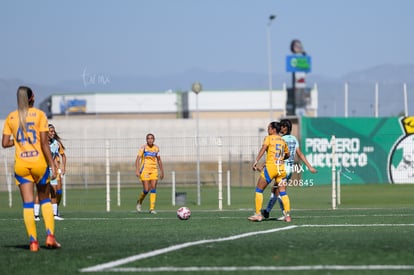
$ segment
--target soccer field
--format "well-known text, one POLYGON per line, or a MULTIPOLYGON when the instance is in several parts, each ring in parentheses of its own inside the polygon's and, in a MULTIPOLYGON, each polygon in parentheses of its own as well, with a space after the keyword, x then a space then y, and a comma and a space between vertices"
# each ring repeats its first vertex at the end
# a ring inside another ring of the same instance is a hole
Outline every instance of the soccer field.
MULTIPOLYGON (((414 185, 355 185, 342 187, 342 203, 337 210, 331 210, 330 190, 329 186, 289 189, 293 210, 291 223, 279 222, 274 219, 281 213, 276 209, 272 214, 273 218, 259 223, 249 222, 246 218, 253 213, 254 197, 254 188, 232 188, 231 205, 227 205, 226 193, 223 202, 223 211, 218 211, 217 188, 210 187, 202 189, 202 206, 196 206, 196 189, 176 190, 180 192, 187 192, 187 205, 193 210, 189 221, 180 221, 174 212, 179 206, 171 206, 171 189, 159 187, 158 192, 157 215, 151 215, 146 212, 136 213, 135 206, 138 189, 126 189, 121 191, 121 206, 117 205, 116 191, 111 192, 111 211, 107 213, 105 190, 67 190, 67 206, 60 208, 65 221, 56 221, 56 235, 63 248, 59 250, 47 250, 44 245, 45 235, 43 221, 37 223, 41 250, 36 253, 30 252, 22 218, 21 202, 17 192, 13 193, 13 208, 8 207, 8 193, 0 193, 1 214, 0 219, 0 259, 3 274, 63 274, 96 273, 105 274, 124 273, 165 274, 173 272, 177 274, 271 274, 280 271, 296 274, 413 274, 414 267, 414 185)), ((142 207, 147 210, 149 197, 142 207)), ((265 191, 265 202, 270 191, 265 191)))

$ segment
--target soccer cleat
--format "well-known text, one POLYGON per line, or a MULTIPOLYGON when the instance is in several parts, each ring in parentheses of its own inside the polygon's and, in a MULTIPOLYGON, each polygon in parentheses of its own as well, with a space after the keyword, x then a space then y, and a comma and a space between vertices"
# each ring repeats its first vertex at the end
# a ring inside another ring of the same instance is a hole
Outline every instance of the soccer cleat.
POLYGON ((65 219, 57 215, 54 215, 54 219, 57 220, 63 220, 65 219))
POLYGON ((40 217, 39 216, 35 216, 34 220, 36 221, 40 221, 40 217))
POLYGON ((61 248, 61 246, 56 240, 54 235, 50 234, 49 234, 46 239, 46 247, 49 248, 61 248))
POLYGON ((291 216, 290 215, 286 215, 285 218, 285 222, 291 222, 291 216))
POLYGON ((142 205, 138 203, 137 202, 136 208, 137 212, 141 212, 142 208, 142 205))
POLYGON ((266 219, 268 219, 270 214, 266 209, 262 209, 261 212, 262 216, 266 219))
POLYGON ((284 216, 280 216, 282 217, 277 218, 277 221, 285 221, 286 217, 284 216))
POLYGON ((35 252, 39 251, 39 246, 38 241, 31 241, 30 244, 30 251, 35 252))
POLYGON ((154 210, 150 210, 149 213, 152 214, 156 214, 158 213, 154 210))
POLYGON ((263 220, 263 216, 260 214, 255 214, 252 216, 248 217, 248 220, 257 222, 261 222, 263 220))

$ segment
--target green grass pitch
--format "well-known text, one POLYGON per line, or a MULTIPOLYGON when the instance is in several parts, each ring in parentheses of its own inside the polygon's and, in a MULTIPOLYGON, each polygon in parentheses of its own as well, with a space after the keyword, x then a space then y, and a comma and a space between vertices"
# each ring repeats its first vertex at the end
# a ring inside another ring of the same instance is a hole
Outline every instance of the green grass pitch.
MULTIPOLYGON (((63 248, 58 250, 47 250, 44 245, 45 236, 43 220, 36 223, 41 247, 38 253, 30 253, 22 216, 21 200, 17 190, 13 191, 13 206, 9 207, 8 192, 0 192, 0 261, 2 274, 113 274, 117 273, 164 274, 273 274, 279 271, 294 274, 411 274, 414 270, 414 185, 363 185, 341 186, 341 205, 335 210, 331 209, 331 186, 293 187, 288 189, 292 207, 292 223, 279 222, 274 219, 280 214, 278 209, 272 212, 270 220, 257 223, 248 221, 247 217, 253 213, 254 199, 254 187, 247 188, 235 187, 231 188, 231 205, 228 205, 226 189, 223 189, 223 210, 219 210, 217 187, 201 187, 201 206, 197 205, 196 188, 177 188, 176 192, 187 192, 186 205, 193 211, 190 220, 180 221, 174 212, 180 207, 171 205, 171 189, 161 185, 157 190, 157 215, 151 215, 147 213, 149 197, 145 199, 142 214, 135 211, 136 199, 141 188, 121 188, 119 207, 116 189, 111 189, 110 208, 108 213, 105 189, 67 190, 65 206, 61 206, 61 213, 65 220, 56 222, 56 235, 63 248)), ((266 204, 270 191, 266 189, 264 198, 266 204)))

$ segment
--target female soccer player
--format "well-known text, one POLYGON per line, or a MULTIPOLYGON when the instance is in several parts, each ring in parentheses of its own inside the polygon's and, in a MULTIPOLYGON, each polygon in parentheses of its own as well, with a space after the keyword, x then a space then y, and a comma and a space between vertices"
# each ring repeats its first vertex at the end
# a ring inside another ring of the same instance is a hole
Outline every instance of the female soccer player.
POLYGON ((59 215, 58 207, 60 203, 62 195, 62 176, 64 176, 66 169, 66 159, 65 148, 60 137, 55 130, 54 125, 50 124, 48 125, 49 131, 49 143, 53 158, 58 171, 58 173, 55 181, 51 182, 52 188, 51 192, 52 194, 52 203, 54 214, 55 220, 64 220, 59 215))
MULTIPOLYGON (((295 136, 291 134, 292 128, 292 122, 288 119, 282 119, 280 122, 280 126, 281 128, 280 133, 287 144, 289 149, 290 157, 285 160, 285 165, 287 172, 287 185, 289 185, 294 169, 294 163, 296 154, 300 160, 304 163, 311 173, 317 173, 317 171, 309 162, 306 157, 302 152, 299 146, 299 142, 295 136)), ((266 219, 269 218, 270 213, 277 200, 280 206, 283 215, 277 219, 280 221, 291 222, 290 209, 290 201, 287 197, 286 184, 285 186, 281 186, 275 186, 272 191, 271 196, 268 203, 267 208, 262 210, 262 214, 266 219)))
MULTIPOLYGON (((62 195, 62 176, 65 174, 66 162, 65 148, 62 143, 60 136, 56 133, 54 125, 50 124, 48 126, 49 130, 48 134, 49 144, 53 160, 58 170, 57 178, 51 180, 51 199, 53 210, 55 220, 64 220, 59 214, 58 208, 62 195)), ((34 210, 35 216, 35 221, 40 221, 39 212, 40 207, 38 198, 36 195, 35 200, 34 210)))
POLYGON ((26 229, 30 242, 30 250, 35 252, 39 250, 36 226, 34 218, 34 186, 35 184, 39 198, 47 234, 46 241, 46 247, 53 248, 60 248, 61 246, 56 240, 54 235, 55 227, 51 202, 50 197, 50 172, 48 164, 51 168, 52 173, 51 178, 55 178, 57 174, 57 169, 53 161, 48 142, 48 123, 45 113, 34 107, 34 92, 28 87, 22 86, 17 89, 17 101, 18 109, 10 113, 7 117, 4 124, 2 140, 2 147, 5 148, 15 146, 15 163, 14 168, 16 183, 19 187, 23 203, 23 216, 26 229))
POLYGON ((266 152, 266 162, 256 185, 255 198, 255 214, 247 218, 251 221, 262 221, 263 217, 261 212, 263 201, 263 192, 267 185, 274 179, 277 184, 284 184, 286 180, 286 172, 284 162, 285 159, 289 158, 289 154, 288 147, 286 143, 279 134, 280 130, 280 125, 276 122, 271 122, 268 126, 268 136, 265 137, 261 148, 257 156, 253 165, 253 170, 258 170, 258 163, 264 154, 266 152))
POLYGON ((135 163, 136 171, 136 176, 141 179, 143 185, 143 189, 138 199, 136 208, 138 212, 141 212, 142 203, 148 193, 150 192, 150 214, 156 214, 155 208, 156 198, 156 187, 158 179, 158 167, 160 171, 160 179, 164 179, 164 173, 163 166, 159 152, 159 147, 154 144, 155 138, 153 134, 150 133, 146 135, 146 144, 142 145, 138 152, 135 163))

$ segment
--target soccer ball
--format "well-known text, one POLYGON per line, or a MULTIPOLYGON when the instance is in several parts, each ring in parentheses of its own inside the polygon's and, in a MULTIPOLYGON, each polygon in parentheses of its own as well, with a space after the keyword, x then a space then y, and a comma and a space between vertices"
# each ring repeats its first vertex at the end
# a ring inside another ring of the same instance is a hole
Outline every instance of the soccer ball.
POLYGON ((181 220, 188 220, 190 217, 191 216, 191 212, 189 208, 187 207, 180 207, 177 211, 177 217, 181 220))

